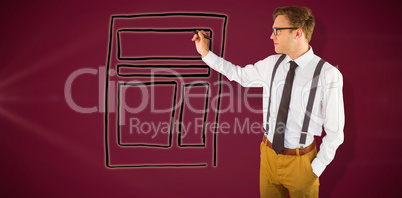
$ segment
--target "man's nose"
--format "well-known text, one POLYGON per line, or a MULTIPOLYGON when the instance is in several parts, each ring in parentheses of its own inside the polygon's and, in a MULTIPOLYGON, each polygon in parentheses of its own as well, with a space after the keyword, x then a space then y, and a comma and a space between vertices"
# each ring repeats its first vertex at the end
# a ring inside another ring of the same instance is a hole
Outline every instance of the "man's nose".
POLYGON ((270 39, 274 40, 275 36, 273 32, 272 31, 270 38, 270 39))

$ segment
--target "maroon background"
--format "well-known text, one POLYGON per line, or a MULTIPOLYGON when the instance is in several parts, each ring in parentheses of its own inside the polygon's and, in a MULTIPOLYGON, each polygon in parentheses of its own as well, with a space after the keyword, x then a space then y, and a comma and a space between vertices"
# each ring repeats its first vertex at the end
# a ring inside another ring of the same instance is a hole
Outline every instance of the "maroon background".
MULTIPOLYGON (((345 140, 337 152, 335 159, 326 169, 320 179, 320 197, 396 197, 399 193, 402 160, 399 153, 402 134, 398 125, 401 121, 401 92, 399 80, 401 71, 400 50, 402 43, 398 2, 389 0, 376 2, 343 0, 326 2, 318 1, 276 1, 244 2, 236 1, 216 2, 211 0, 195 1, 116 1, 70 2, 62 3, 55 1, 1 3, 0 86, 0 145, 1 149, 0 196, 5 197, 128 197, 259 197, 259 145, 262 134, 241 134, 237 131, 218 136, 218 166, 203 168, 171 168, 109 169, 105 167, 104 140, 104 113, 83 114, 73 111, 66 103, 64 97, 64 86, 67 78, 74 71, 81 68, 98 68, 106 65, 109 33, 110 15, 171 12, 203 12, 224 14, 228 16, 225 58, 239 65, 253 63, 274 53, 271 39, 272 13, 275 7, 294 4, 310 6, 316 19, 316 27, 311 44, 315 53, 339 68, 344 77, 344 96, 346 117, 345 140)), ((75 79, 71 92, 76 103, 85 107, 98 106, 99 85, 98 76, 87 74, 75 79)), ((221 114, 220 121, 235 124, 235 120, 245 121, 248 117, 250 122, 261 122, 262 114, 253 113, 245 108, 243 97, 247 90, 231 82, 235 89, 233 94, 235 106, 234 111, 221 114)), ((261 98, 250 98, 251 105, 257 109, 263 108, 261 98)), ((222 107, 229 104, 229 96, 222 98, 222 107)), ((262 89, 252 88, 247 93, 261 93, 262 89)), ((223 86, 223 93, 228 92, 228 86, 223 86)))

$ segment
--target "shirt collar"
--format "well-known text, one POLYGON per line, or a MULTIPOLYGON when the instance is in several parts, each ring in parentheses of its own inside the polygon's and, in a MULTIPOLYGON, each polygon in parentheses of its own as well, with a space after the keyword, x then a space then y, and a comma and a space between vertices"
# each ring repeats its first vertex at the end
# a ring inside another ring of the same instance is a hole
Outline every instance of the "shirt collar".
MULTIPOLYGON (((304 54, 295 60, 294 60, 297 64, 299 67, 303 68, 314 58, 314 54, 315 55, 311 46, 309 46, 309 50, 304 54)), ((288 56, 287 55, 284 62, 287 63, 293 60, 288 56)))

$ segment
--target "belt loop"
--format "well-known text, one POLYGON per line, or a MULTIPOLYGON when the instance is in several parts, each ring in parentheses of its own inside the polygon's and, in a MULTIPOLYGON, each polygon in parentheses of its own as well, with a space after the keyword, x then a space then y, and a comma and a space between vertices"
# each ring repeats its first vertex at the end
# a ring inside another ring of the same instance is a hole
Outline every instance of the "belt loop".
POLYGON ((301 148, 296 148, 296 155, 299 156, 300 156, 300 154, 299 149, 301 148))

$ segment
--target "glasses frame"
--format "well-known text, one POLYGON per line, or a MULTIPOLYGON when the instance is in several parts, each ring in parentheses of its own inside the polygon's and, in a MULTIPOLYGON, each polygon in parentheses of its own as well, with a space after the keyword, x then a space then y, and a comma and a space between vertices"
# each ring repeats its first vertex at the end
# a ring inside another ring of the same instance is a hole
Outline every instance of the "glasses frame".
POLYGON ((277 33, 278 30, 290 29, 294 29, 295 30, 299 28, 294 27, 290 27, 278 28, 274 27, 273 30, 274 35, 277 36, 278 31, 277 33))

